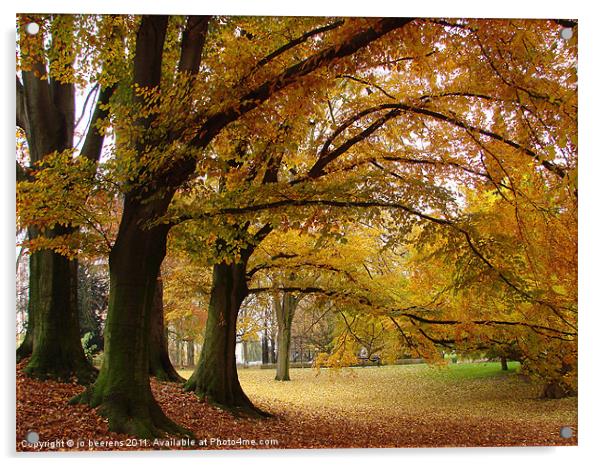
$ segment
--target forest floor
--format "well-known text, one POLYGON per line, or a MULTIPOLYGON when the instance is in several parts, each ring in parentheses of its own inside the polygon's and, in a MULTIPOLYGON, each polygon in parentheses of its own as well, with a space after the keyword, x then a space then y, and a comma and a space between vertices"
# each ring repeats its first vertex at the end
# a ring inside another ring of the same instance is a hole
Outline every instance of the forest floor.
POLYGON ((142 441, 108 431, 107 422, 92 409, 83 405, 69 406, 67 401, 84 389, 81 385, 28 379, 22 372, 22 363, 17 366, 16 447, 18 451, 126 450, 147 449, 334 448, 561 445, 577 445, 577 399, 543 400, 538 397, 540 391, 516 372, 516 364, 507 372, 502 372, 497 363, 458 364, 440 368, 423 365, 370 367, 346 369, 336 373, 329 370, 291 369, 291 382, 275 382, 273 370, 241 369, 239 375, 243 388, 253 402, 275 416, 262 420, 241 418, 202 402, 193 394, 183 392, 180 384, 151 381, 153 393, 168 416, 194 432, 196 440, 194 445, 180 439, 168 438, 157 441, 142 441), (565 440, 558 434, 563 426, 572 426, 575 436, 565 440), (39 433, 40 443, 31 445, 24 441, 27 432, 39 433))

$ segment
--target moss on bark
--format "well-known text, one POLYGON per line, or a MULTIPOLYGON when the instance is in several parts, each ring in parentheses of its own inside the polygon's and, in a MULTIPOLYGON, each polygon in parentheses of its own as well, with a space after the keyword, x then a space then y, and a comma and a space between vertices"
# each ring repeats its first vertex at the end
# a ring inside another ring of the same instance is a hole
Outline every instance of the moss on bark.
POLYGON ((229 264, 223 263, 215 265, 213 269, 213 280, 204 342, 199 361, 193 374, 184 386, 186 390, 195 392, 200 398, 237 414, 255 417, 265 417, 270 415, 254 406, 242 389, 238 378, 235 353, 236 341, 236 323, 240 307, 248 292, 246 281, 246 262, 229 264))
POLYGON ((76 267, 74 262, 59 254, 48 250, 32 253, 30 274, 32 286, 30 293, 30 315, 35 317, 33 329, 33 341, 31 356, 24 372, 32 377, 43 379, 69 380, 74 378, 83 384, 91 383, 97 375, 97 371, 84 355, 79 335, 79 324, 75 299, 77 287, 76 267))
POLYGON ((169 227, 165 225, 148 228, 147 223, 157 211, 164 209, 169 202, 169 197, 164 197, 152 203, 126 198, 123 217, 117 240, 110 254, 110 278, 111 282, 108 317, 105 326, 105 350, 102 367, 97 381, 81 395, 73 399, 72 403, 83 403, 99 408, 100 413, 108 419, 110 430, 145 438, 154 438, 169 433, 191 437, 191 433, 166 417, 152 395, 149 374, 149 346, 151 319, 160 264, 164 257, 169 227))

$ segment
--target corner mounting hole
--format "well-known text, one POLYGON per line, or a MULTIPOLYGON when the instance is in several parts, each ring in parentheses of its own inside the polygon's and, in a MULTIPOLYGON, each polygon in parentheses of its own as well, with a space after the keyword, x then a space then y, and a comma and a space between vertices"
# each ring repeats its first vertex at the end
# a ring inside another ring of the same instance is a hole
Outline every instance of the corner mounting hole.
POLYGON ((25 26, 25 30, 27 34, 31 35, 35 35, 39 32, 40 28, 40 27, 37 23, 33 22, 30 22, 25 26))
POLYGON ((567 426, 560 428, 560 436, 563 438, 568 439, 573 437, 574 433, 572 428, 567 426))
POLYGON ((571 39, 573 36, 573 32, 572 28, 570 28, 566 27, 568 28, 563 28, 560 33, 562 39, 567 40, 571 39))

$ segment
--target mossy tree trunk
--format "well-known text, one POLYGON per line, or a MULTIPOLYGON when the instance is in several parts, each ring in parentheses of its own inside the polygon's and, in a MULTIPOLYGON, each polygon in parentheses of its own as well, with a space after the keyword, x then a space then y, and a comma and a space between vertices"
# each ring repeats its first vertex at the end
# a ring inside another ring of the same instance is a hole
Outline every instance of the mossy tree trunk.
MULTIPOLYGON (((89 383, 94 379, 96 371, 84 355, 79 334, 79 322, 77 312, 77 262, 50 250, 38 250, 30 255, 30 291, 28 311, 28 330, 24 341, 17 351, 17 360, 31 355, 25 371, 32 376, 42 378, 68 379, 75 377, 81 383, 89 383)), ((16 78, 16 123, 26 134, 31 165, 41 162, 50 154, 56 152, 60 153, 73 148, 75 121, 75 86, 68 79, 64 81, 49 77, 47 60, 41 55, 30 56, 23 54, 21 80, 16 78)), ((107 115, 106 106, 113 92, 113 87, 103 87, 100 94, 80 155, 94 162, 98 162, 105 136, 96 129, 96 123, 107 115)), ((49 48, 61 51, 61 55, 69 56, 68 49, 73 47, 73 43, 61 36, 68 36, 72 29, 73 16, 69 15, 58 15, 53 21, 53 28, 62 31, 60 35, 52 37, 49 48)), ((70 226, 48 225, 43 234, 30 227, 27 234, 32 241, 41 234, 50 237, 74 233, 76 229, 70 226)), ((43 34, 32 35, 21 33, 19 40, 29 42, 22 49, 44 49, 43 34)), ((17 163, 18 181, 31 180, 27 170, 17 163)), ((72 63, 61 63, 66 74, 72 73, 72 63)), ((23 15, 19 20, 22 26, 31 19, 23 15)))
POLYGON ((102 366, 96 382, 81 395, 73 399, 72 403, 86 403, 93 407, 100 407, 101 414, 108 418, 110 431, 132 434, 142 438, 156 438, 165 432, 184 435, 190 434, 165 416, 151 392, 149 374, 149 346, 151 319, 155 306, 156 288, 160 265, 165 255, 168 226, 162 225, 148 228, 148 220, 156 217, 156 212, 163 212, 172 197, 168 195, 155 201, 136 201, 126 197, 123 216, 117 239, 109 258, 111 284, 108 315, 105 327, 105 351, 102 366))
POLYGON ((97 371, 86 358, 81 344, 76 301, 77 279, 77 263, 47 249, 32 254, 30 275, 32 286, 30 293, 30 314, 34 320, 32 353, 25 370, 28 375, 42 379, 70 380, 74 376, 81 384, 88 384, 96 378, 97 371))
POLYGON ((290 376, 289 372, 290 364, 290 352, 291 332, 295 311, 300 299, 289 292, 284 292, 281 300, 279 296, 274 296, 274 302, 276 311, 276 315, 278 327, 278 352, 276 366, 276 375, 275 380, 282 381, 290 381, 290 376))
POLYGON ((186 390, 195 392, 199 397, 236 413, 254 416, 263 416, 268 414, 255 407, 243 391, 238 378, 235 353, 236 343, 236 325, 240 307, 248 293, 246 278, 246 260, 236 263, 229 263, 223 262, 213 266, 213 281, 204 341, 200 357, 195 370, 191 377, 185 385, 186 390))
MULTIPOLYGON (((155 300, 155 292, 160 266, 166 251, 167 236, 170 226, 163 223, 156 224, 157 219, 165 214, 176 190, 194 170, 195 164, 173 166, 168 175, 152 173, 144 182, 135 183, 127 193, 116 242, 109 256, 110 278, 109 308, 105 331, 105 353, 102 366, 96 383, 71 401, 86 403, 93 407, 100 407, 101 414, 108 418, 110 430, 147 438, 152 438, 168 433, 187 435, 191 434, 167 418, 154 398, 150 388, 149 349, 151 318, 155 300)), ((169 17, 162 15, 144 15, 137 32, 133 69, 133 83, 141 89, 158 89, 161 82, 163 51, 169 17)), ((197 73, 209 21, 208 17, 189 16, 182 37, 179 73, 197 73)), ((133 143, 137 155, 140 160, 153 142, 161 143, 153 140, 153 123, 156 113, 135 120, 141 137, 133 143)), ((142 94, 134 96, 143 107, 148 104, 142 94)))
POLYGON ((163 292, 163 286, 160 274, 156 284, 153 303, 153 307, 151 313, 149 354, 149 374, 160 380, 178 382, 183 382, 186 380, 178 374, 171 362, 169 355, 164 323, 163 292))

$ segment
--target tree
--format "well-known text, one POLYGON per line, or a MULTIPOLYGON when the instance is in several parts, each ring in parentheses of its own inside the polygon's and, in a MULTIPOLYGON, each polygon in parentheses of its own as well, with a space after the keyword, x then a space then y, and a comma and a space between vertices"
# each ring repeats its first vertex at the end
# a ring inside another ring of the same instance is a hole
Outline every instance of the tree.
MULTIPOLYGON (((25 134, 30 165, 26 168, 17 162, 17 179, 22 183, 35 183, 45 176, 45 163, 55 154, 65 154, 69 161, 73 149, 75 126, 75 85, 81 77, 74 68, 77 51, 76 30, 83 25, 70 15, 42 16, 19 16, 19 68, 21 79, 17 75, 17 125, 25 134), (38 34, 25 33, 25 24, 34 21, 42 28, 38 34), (48 50, 43 46, 46 39, 51 42, 48 50)), ((49 221, 42 213, 44 201, 51 197, 53 192, 47 192, 38 201, 41 206, 27 196, 32 191, 26 191, 18 200, 21 218, 28 230, 29 245, 32 250, 30 257, 30 287, 27 334, 17 353, 17 359, 30 356, 25 372, 35 377, 69 379, 74 375, 80 382, 87 383, 94 379, 96 371, 85 357, 80 342, 77 309, 77 264, 75 260, 49 246, 55 238, 73 235, 78 228, 66 222, 49 221), (28 201, 34 205, 24 207, 28 201), (28 219, 28 211, 33 215, 28 219)), ((105 107, 114 91, 110 81, 102 87, 80 155, 92 167, 99 159, 104 137, 99 125, 107 114, 105 107)), ((107 39, 107 50, 114 46, 113 41, 107 39)), ((61 197, 70 194, 68 187, 61 197)))
MULTIPOLYGON (((123 143, 122 150, 129 151, 127 161, 133 169, 128 173, 123 212, 115 244, 110 253, 111 288, 103 365, 95 384, 74 401, 101 407, 101 413, 108 417, 111 430, 130 433, 145 437, 154 437, 164 432, 185 433, 165 416, 151 395, 148 377, 148 342, 150 313, 158 271, 165 254, 169 224, 161 222, 176 191, 194 175, 198 156, 225 127, 256 108, 275 94, 336 60, 347 57, 389 32, 406 24, 410 20, 394 19, 376 20, 366 26, 353 25, 345 30, 349 35, 334 45, 330 44, 281 70, 272 71, 265 77, 258 77, 249 87, 239 86, 230 90, 232 98, 228 100, 204 83, 205 75, 198 77, 202 55, 207 55, 207 66, 221 66, 220 59, 235 51, 237 60, 241 49, 216 48, 204 50, 206 39, 212 39, 212 47, 229 34, 234 39, 231 20, 223 25, 206 17, 188 17, 180 37, 178 28, 171 29, 171 38, 179 47, 179 64, 162 62, 169 20, 166 16, 143 16, 138 27, 134 55, 131 101, 123 110, 133 109, 136 114, 121 130, 131 138, 123 143), (213 100, 213 107, 204 107, 200 99, 192 112, 183 112, 185 102, 196 98, 194 79, 213 100), (175 67, 177 71, 175 78, 170 74, 175 67)), ((206 328, 216 325, 215 308, 226 309, 241 303, 245 288, 230 292, 244 274, 244 265, 217 264, 214 270, 215 284, 206 328)), ((242 399, 239 386, 226 393, 225 386, 217 385, 220 397, 242 399)), ((217 348, 220 339, 208 345, 212 338, 207 330, 204 348, 217 348)), ((236 371, 235 364, 220 365, 219 372, 236 371)), ((284 49, 265 59, 258 67, 284 52, 284 49)), ((220 73, 214 69, 209 84, 216 86, 215 76, 220 73)), ((229 316, 227 327, 235 329, 235 324, 229 316)), ((218 353, 213 351, 215 363, 221 361, 218 353)), ((296 47, 302 40, 292 43, 285 50, 296 47)), ((253 67, 244 69, 245 74, 255 71, 253 67)))
POLYGON ((274 295, 274 303, 278 326, 278 351, 276 373, 275 379, 281 381, 290 381, 289 369, 290 363, 290 346, 292 325, 296 308, 301 298, 289 292, 284 292, 281 299, 279 295, 274 295))
MULTIPOLYGON (((185 220, 193 221, 213 274, 204 347, 198 365, 186 387, 201 396, 236 411, 261 415, 239 387, 234 354, 238 315, 257 269, 254 258, 262 242, 276 230, 309 232, 323 242, 347 240, 341 226, 360 223, 376 230, 373 239, 381 253, 395 245, 424 244, 424 250, 408 251, 413 261, 387 256, 394 264, 356 262, 358 252, 350 249, 347 259, 336 264, 347 281, 325 278, 314 286, 280 291, 316 293, 357 305, 359 310, 387 315, 409 346, 474 345, 514 333, 528 344, 538 330, 557 336, 567 331, 557 325, 530 324, 519 315, 506 315, 488 301, 485 316, 473 305, 462 313, 470 292, 434 305, 421 300, 441 283, 444 289, 456 278, 449 261, 487 271, 487 284, 511 305, 519 302, 520 311, 558 308, 549 298, 543 299, 500 267, 501 252, 512 242, 498 241, 487 229, 487 223, 466 209, 468 195, 459 186, 475 192, 478 208, 492 191, 518 199, 537 200, 546 189, 562 186, 566 196, 575 190, 575 122, 574 47, 571 43, 553 48, 558 26, 551 22, 386 19, 382 20, 311 20, 295 23, 286 19, 204 18, 167 18, 159 16, 136 19, 133 74, 114 108, 114 126, 122 137, 115 154, 113 172, 125 199, 116 242, 110 253, 111 288, 105 361, 97 382, 79 400, 102 408, 112 429, 147 436, 182 431, 162 414, 151 394, 148 379, 148 337, 156 280, 172 225, 185 220), (288 43, 259 39, 274 28, 287 33, 271 37, 297 37, 288 43), (413 265, 417 283, 408 283, 408 265, 413 265), (531 182, 538 186, 535 198, 526 189, 531 182), (569 137, 559 141, 560 130, 567 130, 569 137), (391 32, 391 40, 377 40, 391 32)), ((570 352, 564 342, 557 347, 571 364, 570 352)), ((540 348, 551 339, 545 338, 531 346, 540 348)), ((471 274, 460 273, 468 286, 471 274)), ((319 265, 332 268, 332 259, 319 265)), ((474 293, 477 287, 461 286, 474 293)))

